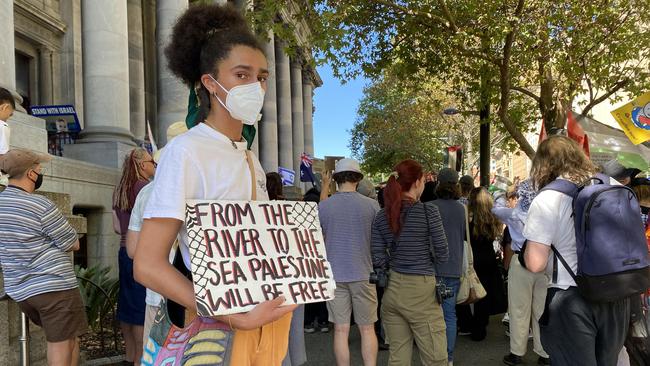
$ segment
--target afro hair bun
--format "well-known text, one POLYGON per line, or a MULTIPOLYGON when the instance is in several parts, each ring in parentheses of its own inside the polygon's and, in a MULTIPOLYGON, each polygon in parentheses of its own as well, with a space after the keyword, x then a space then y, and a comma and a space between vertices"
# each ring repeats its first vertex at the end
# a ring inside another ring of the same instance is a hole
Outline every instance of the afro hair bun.
MULTIPOLYGON (((192 87, 202 74, 201 65, 201 53, 207 43, 217 34, 232 31, 236 33, 246 32, 252 36, 251 32, 247 27, 246 21, 236 8, 230 5, 191 5, 178 19, 172 30, 171 39, 165 50, 165 55, 167 59, 169 69, 187 85, 192 87)), ((226 43, 227 48, 233 46, 226 43)))

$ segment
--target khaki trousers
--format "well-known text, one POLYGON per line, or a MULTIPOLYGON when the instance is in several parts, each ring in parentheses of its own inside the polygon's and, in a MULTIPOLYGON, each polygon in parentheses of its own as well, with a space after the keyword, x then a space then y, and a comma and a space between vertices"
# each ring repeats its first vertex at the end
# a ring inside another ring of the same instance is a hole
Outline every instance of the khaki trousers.
POLYGON ((447 353, 446 328, 442 309, 435 299, 435 277, 431 276, 402 274, 391 271, 389 283, 382 300, 381 315, 386 335, 386 339, 390 347, 389 366, 411 366, 413 341, 415 340, 419 353, 422 365, 431 366, 448 366, 447 353))
POLYGON ((533 339, 533 349, 536 354, 545 358, 549 357, 542 347, 540 336, 540 330, 538 321, 544 312, 545 300, 547 292, 548 279, 544 273, 533 273, 522 267, 519 261, 514 257, 510 264, 508 275, 508 310, 510 318, 510 352, 518 356, 522 356, 526 355, 529 331, 532 327, 533 339))

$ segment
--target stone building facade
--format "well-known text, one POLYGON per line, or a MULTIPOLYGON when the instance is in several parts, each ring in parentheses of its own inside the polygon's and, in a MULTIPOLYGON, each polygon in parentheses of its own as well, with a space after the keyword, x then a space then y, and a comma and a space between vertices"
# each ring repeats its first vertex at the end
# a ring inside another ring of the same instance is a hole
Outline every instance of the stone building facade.
MULTIPOLYGON (((176 79, 166 67, 163 51, 176 18, 196 0, 1 0, 0 8, 0 85, 12 91, 21 105, 9 122, 11 130, 11 145, 48 153, 48 136, 44 120, 29 114, 29 105, 74 105, 82 130, 76 141, 63 147, 61 156, 57 156, 46 166, 44 183, 41 190, 65 195, 72 207, 72 214, 84 216, 87 221, 87 233, 82 240, 82 249, 75 257, 76 262, 88 266, 102 264, 116 268, 119 238, 113 231, 111 207, 112 193, 120 175, 121 163, 125 154, 144 140, 148 121, 159 148, 165 144, 167 126, 185 119, 189 89, 176 79)), ((277 171, 279 166, 299 171, 300 155, 303 151, 313 156, 313 90, 323 83, 314 69, 308 66, 312 56, 304 34, 296 34, 302 50, 292 58, 286 53, 284 41, 270 33, 265 48, 271 72, 274 76, 269 83, 257 137, 253 147, 266 171, 277 171)), ((4 350, 14 355, 18 348, 4 348, 12 335, 0 336, 0 360, 7 360, 4 350)), ((278 15, 278 22, 295 22, 288 8, 278 15)), ((0 324, 9 321, 16 310, 0 310, 0 324)), ((232 1, 240 9, 250 5, 250 0, 232 1)), ((226 0, 212 0, 222 4, 226 0)))
MULTIPOLYGON (((25 113, 29 106, 70 104, 75 107, 82 129, 78 139, 72 144, 64 145, 62 157, 56 157, 48 168, 43 190, 70 194, 74 212, 88 218, 87 259, 89 265, 99 262, 110 264, 116 263, 117 241, 111 226, 111 196, 124 154, 144 140, 147 120, 159 147, 165 144, 167 126, 185 119, 189 89, 176 79, 167 68, 163 52, 175 20, 193 1, 176 0, 8 0, 0 3, 0 83, 20 97, 23 106, 9 122, 12 132, 10 145, 47 152, 47 134, 44 121, 25 113)), ((269 84, 257 137, 253 146, 266 171, 277 171, 279 166, 299 171, 300 155, 303 151, 313 156, 313 90, 322 83, 316 71, 307 65, 312 56, 306 44, 301 53, 291 58, 284 50, 285 43, 270 33, 270 41, 265 46, 270 68, 276 75, 269 84)), ((285 22, 293 21, 289 9, 278 14, 278 19, 285 22)), ((235 6, 243 7, 246 1, 234 1, 235 6)))

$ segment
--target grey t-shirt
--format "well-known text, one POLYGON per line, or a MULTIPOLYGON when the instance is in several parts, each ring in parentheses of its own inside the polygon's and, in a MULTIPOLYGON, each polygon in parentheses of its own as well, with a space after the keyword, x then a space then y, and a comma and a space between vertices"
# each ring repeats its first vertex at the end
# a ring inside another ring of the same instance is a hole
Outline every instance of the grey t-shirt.
POLYGON ((344 282, 367 281, 372 268, 370 249, 371 227, 376 214, 379 210, 378 202, 355 192, 339 192, 319 204, 319 218, 323 231, 328 259, 331 264, 335 282, 344 282))
POLYGON ((465 210, 462 204, 458 200, 444 199, 438 199, 430 202, 438 207, 441 217, 448 244, 449 257, 448 261, 444 263, 440 263, 436 265, 436 272, 438 276, 459 278, 461 274, 462 269, 464 241, 465 237, 465 210))

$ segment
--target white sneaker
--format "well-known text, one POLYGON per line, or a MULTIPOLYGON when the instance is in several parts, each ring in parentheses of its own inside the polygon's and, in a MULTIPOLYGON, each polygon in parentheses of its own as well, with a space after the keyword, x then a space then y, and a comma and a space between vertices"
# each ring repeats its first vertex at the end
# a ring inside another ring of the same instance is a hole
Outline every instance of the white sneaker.
POLYGON ((510 313, 506 312, 503 317, 502 319, 502 323, 507 326, 509 323, 509 314, 510 313))
POLYGON ((453 366, 453 361, 449 361, 448 364, 448 366, 453 366))

